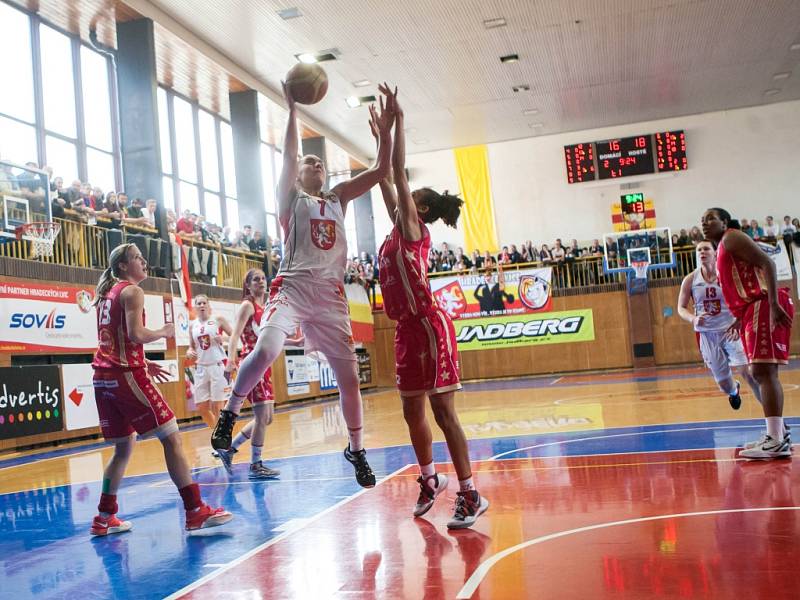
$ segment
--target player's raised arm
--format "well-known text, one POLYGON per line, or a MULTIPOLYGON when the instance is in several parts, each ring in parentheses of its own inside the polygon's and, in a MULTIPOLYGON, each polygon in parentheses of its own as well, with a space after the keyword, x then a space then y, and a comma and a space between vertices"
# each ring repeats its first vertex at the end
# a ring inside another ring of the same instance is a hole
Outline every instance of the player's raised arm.
POLYGON ((403 236, 407 241, 418 241, 422 235, 417 208, 409 186, 405 170, 405 148, 404 115, 397 101, 397 89, 393 92, 384 84, 378 88, 385 94, 393 98, 395 113, 395 136, 392 154, 392 172, 397 193, 397 205, 398 209, 397 222, 403 236))
MULTIPOLYGON (((389 216, 393 221, 396 217, 397 201, 397 195, 394 187, 394 183, 391 169, 389 169, 387 176, 380 180, 379 184, 381 191, 383 200, 389 216)), ((372 134, 376 142, 376 148, 380 147, 380 136, 377 123, 377 115, 374 109, 374 105, 369 107, 370 117, 369 123, 372 134)))
POLYGON ((298 166, 297 161, 299 145, 296 118, 296 107, 295 102, 285 82, 282 82, 284 94, 287 104, 288 112, 287 123, 284 137, 283 158, 283 166, 279 177, 277 189, 278 216, 282 226, 286 227, 293 204, 296 198, 296 184, 298 173, 298 166))

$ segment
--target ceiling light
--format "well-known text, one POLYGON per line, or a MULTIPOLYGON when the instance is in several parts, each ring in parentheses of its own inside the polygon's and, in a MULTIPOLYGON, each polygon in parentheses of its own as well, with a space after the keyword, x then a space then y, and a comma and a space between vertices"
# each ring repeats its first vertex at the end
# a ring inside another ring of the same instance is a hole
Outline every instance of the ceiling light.
POLYGON ((780 93, 781 91, 780 89, 773 88, 766 90, 763 95, 769 96, 773 96, 780 93))
POLYGON ((350 96, 346 98, 346 104, 351 108, 356 108, 360 106, 361 102, 359 98, 355 96, 350 96))
POLYGON ((356 81, 351 84, 355 87, 366 87, 370 85, 371 85, 371 81, 364 79, 356 81))
POLYGON ((303 53, 295 55, 297 60, 302 63, 309 64, 313 64, 317 62, 316 56, 311 53, 303 53))
POLYGON ((787 79, 790 77, 791 73, 789 72, 780 72, 773 75, 773 79, 776 80, 782 80, 787 79))
POLYGON ((790 46, 790 51, 796 51, 800 50, 800 43, 795 43, 790 46))
POLYGON ((296 7, 289 8, 277 11, 277 13, 283 20, 288 20, 302 16, 302 12, 296 7))
POLYGON ((523 115, 530 116, 535 115, 539 113, 539 109, 526 109, 524 110, 523 111, 523 115))
POLYGON ((529 91, 531 87, 527 84, 522 84, 518 85, 512 86, 512 92, 529 91))
POLYGON ((505 18, 500 17, 498 18, 489 19, 483 21, 483 24, 486 29, 491 29, 506 26, 507 23, 505 18))
POLYGON ((500 59, 501 63, 507 63, 518 62, 519 58, 518 54, 508 54, 510 55, 501 56, 500 59))

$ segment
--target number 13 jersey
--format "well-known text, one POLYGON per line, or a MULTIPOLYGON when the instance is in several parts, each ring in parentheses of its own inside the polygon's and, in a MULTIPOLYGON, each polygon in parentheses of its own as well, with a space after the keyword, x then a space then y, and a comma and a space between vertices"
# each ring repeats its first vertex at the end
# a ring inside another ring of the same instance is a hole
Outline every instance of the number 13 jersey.
POLYGON ((695 270, 692 285, 692 293, 696 316, 704 316, 705 323, 701 326, 695 325, 695 330, 701 332, 726 330, 732 325, 735 319, 729 309, 724 299, 718 277, 708 282, 703 275, 700 266, 695 270))

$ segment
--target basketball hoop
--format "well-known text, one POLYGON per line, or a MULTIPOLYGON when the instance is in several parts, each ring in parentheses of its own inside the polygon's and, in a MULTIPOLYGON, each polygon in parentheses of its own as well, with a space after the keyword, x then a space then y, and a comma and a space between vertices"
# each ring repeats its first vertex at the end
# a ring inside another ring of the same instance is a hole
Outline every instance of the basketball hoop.
POLYGON ((15 229, 17 239, 25 239, 31 241, 33 246, 33 253, 35 256, 52 257, 54 253, 54 246, 55 240, 59 234, 61 227, 60 223, 52 222, 31 222, 20 226, 15 229))
POLYGON ((637 279, 647 279, 647 273, 648 267, 650 263, 646 261, 634 261, 631 263, 631 267, 634 271, 635 277, 637 279))

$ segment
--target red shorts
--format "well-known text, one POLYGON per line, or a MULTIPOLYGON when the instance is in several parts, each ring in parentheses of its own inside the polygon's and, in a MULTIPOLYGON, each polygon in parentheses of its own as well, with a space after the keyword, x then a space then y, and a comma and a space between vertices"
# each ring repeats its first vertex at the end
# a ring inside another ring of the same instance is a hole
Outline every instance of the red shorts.
POLYGON ((262 379, 256 385, 247 396, 247 398, 252 405, 260 404, 268 402, 275 402, 271 378, 271 367, 266 370, 266 371, 262 379))
POLYGON ((107 369, 96 369, 93 380, 96 401, 102 433, 105 439, 110 442, 122 441, 135 431, 142 437, 154 435, 162 439, 178 431, 177 421, 173 412, 147 374, 145 367, 131 370, 107 369))
POLYGON ((395 339, 397 386, 402 396, 411 396, 425 393, 436 394, 461 389, 455 330, 448 316, 443 311, 437 310, 426 316, 397 322, 395 339))
MULTIPOLYGON (((788 364, 791 332, 791 327, 776 326, 774 330, 770 330, 770 306, 768 301, 764 299, 755 301, 747 306, 741 321, 742 338, 749 363, 763 363, 788 364)), ((778 302, 789 315, 790 317, 794 317, 794 307, 789 292, 786 288, 778 288, 778 302)))

